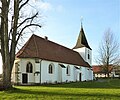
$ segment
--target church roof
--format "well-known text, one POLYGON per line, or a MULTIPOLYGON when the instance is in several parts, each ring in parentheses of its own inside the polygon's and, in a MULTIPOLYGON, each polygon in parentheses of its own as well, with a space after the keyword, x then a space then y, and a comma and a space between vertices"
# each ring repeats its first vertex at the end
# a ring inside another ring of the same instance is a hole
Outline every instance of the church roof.
POLYGON ((20 50, 16 55, 17 58, 36 58, 52 61, 63 63, 65 63, 69 64, 82 66, 86 67, 90 67, 90 65, 86 62, 85 62, 78 52, 74 51, 73 50, 66 47, 62 46, 58 44, 48 40, 47 38, 45 39, 33 34, 30 38, 26 43, 20 50))
POLYGON ((91 50, 92 50, 89 45, 86 38, 82 25, 81 24, 81 29, 79 34, 77 42, 74 48, 73 49, 81 48, 82 47, 86 47, 90 49, 91 50))

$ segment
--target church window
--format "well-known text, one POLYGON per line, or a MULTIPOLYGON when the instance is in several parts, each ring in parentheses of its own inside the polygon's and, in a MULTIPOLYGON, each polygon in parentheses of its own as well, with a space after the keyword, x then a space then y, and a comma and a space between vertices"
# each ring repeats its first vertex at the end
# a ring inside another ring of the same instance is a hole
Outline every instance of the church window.
POLYGON ((68 75, 70 75, 70 66, 67 66, 66 73, 68 75))
POLYGON ((51 63, 49 66, 48 72, 49 74, 53 74, 53 65, 51 63))
POLYGON ((88 59, 90 59, 90 55, 88 53, 88 59))
POLYGON ((33 72, 33 66, 31 62, 28 62, 26 66, 26 72, 31 73, 33 72))
POLYGON ((35 63, 39 63, 39 59, 35 59, 35 63))
POLYGON ((90 59, 89 49, 88 52, 88 59, 90 59))

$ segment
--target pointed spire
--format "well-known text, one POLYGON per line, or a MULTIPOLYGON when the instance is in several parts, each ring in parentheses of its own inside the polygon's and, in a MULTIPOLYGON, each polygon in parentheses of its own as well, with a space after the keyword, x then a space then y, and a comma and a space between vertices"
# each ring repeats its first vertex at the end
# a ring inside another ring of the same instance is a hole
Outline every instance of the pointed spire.
POLYGON ((73 49, 81 48, 82 47, 86 47, 90 49, 91 50, 92 50, 89 45, 86 38, 83 28, 82 21, 81 22, 81 29, 78 37, 77 42, 74 48, 73 49))

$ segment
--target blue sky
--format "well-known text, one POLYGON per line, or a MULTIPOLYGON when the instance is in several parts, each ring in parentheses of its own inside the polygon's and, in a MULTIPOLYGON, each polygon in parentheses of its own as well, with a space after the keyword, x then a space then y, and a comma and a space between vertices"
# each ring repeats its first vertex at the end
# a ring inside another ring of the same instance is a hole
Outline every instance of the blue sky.
MULTIPOLYGON (((111 28, 112 32, 115 34, 118 39, 119 43, 120 41, 120 0, 42 0, 45 2, 38 2, 39 0, 37 2, 37 9, 39 9, 42 15, 42 21, 41 21, 43 26, 40 30, 35 33, 36 34, 43 37, 46 36, 47 36, 49 40, 53 41, 69 48, 73 48, 75 45, 79 34, 81 21, 81 15, 83 18, 83 26, 88 42, 91 47, 93 51, 93 64, 95 64, 94 59, 97 53, 97 50, 99 45, 102 40, 103 33, 109 28, 111 28)), ((30 36, 31 35, 27 36, 26 41, 30 36)), ((0 70, 1 72, 1 68, 0 70)))
POLYGON ((77 40, 79 34, 81 21, 81 16, 83 16, 83 25, 86 36, 89 43, 89 44, 93 50, 93 64, 95 64, 94 59, 95 55, 96 57, 98 47, 101 41, 102 41, 103 34, 109 27, 118 39, 119 43, 120 41, 119 37, 120 31, 120 0, 45 0, 48 5, 46 8, 45 12, 44 10, 44 15, 46 16, 45 21, 43 27, 39 32, 39 35, 48 36, 48 39, 70 48, 73 48, 77 40))

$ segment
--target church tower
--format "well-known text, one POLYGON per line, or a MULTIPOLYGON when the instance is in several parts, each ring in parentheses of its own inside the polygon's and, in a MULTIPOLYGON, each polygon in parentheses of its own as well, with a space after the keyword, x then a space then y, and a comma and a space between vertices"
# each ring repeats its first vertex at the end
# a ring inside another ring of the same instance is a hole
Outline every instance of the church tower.
POLYGON ((72 49, 74 50, 78 52, 79 52, 79 53, 86 62, 91 66, 92 66, 92 50, 89 45, 86 38, 82 24, 81 22, 81 29, 76 43, 75 47, 72 49))

